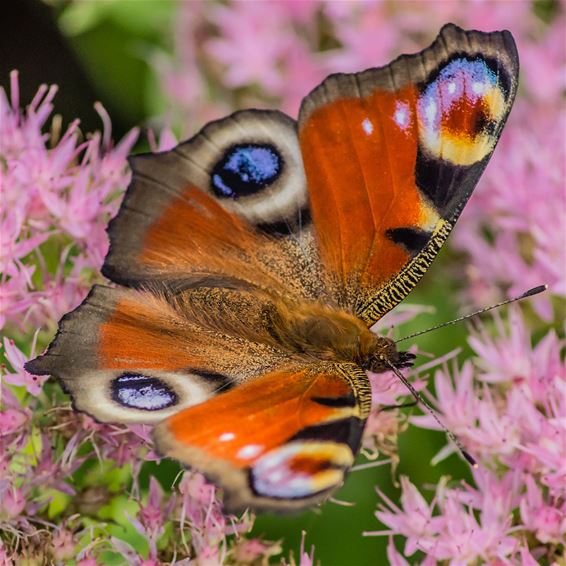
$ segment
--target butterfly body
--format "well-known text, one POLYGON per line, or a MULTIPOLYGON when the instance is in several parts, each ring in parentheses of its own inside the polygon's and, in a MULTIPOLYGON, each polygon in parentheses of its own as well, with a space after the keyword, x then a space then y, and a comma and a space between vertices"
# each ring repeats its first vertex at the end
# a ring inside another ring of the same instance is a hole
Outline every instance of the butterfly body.
POLYGON ((363 429, 371 409, 371 391, 367 373, 411 366, 414 355, 396 349, 393 341, 370 332, 370 327, 404 298, 420 280, 446 240, 494 150, 516 93, 518 74, 517 52, 510 33, 465 31, 449 23, 430 47, 414 55, 402 56, 387 66, 353 74, 331 75, 304 99, 297 121, 276 110, 243 110, 205 126, 197 135, 168 152, 131 157, 132 179, 118 216, 109 224, 110 250, 101 272, 119 286, 95 286, 81 306, 61 319, 58 334, 46 353, 25 365, 30 373, 56 375, 72 395, 74 406, 101 421, 154 424, 157 449, 204 473, 224 489, 226 507, 294 511, 323 502, 341 485, 360 448, 363 429))
POLYGON ((372 333, 364 322, 352 314, 322 305, 304 303, 291 308, 281 305, 267 315, 267 324, 270 332, 275 339, 276 343, 297 355, 321 361, 351 362, 368 369, 377 370, 376 361, 385 356, 396 363, 399 357, 393 341, 372 333))

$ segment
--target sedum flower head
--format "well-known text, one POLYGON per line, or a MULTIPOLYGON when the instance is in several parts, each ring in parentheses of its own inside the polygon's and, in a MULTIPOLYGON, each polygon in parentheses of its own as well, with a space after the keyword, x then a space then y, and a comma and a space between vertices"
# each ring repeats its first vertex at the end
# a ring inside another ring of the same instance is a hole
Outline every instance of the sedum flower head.
POLYGON ((105 131, 84 139, 77 120, 62 131, 58 119, 48 124, 57 87, 42 86, 24 112, 20 109, 18 77, 15 71, 11 75, 11 96, 0 88, 0 165, 2 206, 0 210, 0 300, 2 304, 0 327, 15 326, 23 331, 40 326, 53 326, 60 316, 78 305, 91 284, 95 272, 100 268, 108 246, 105 228, 109 219, 117 210, 120 194, 129 179, 125 159, 137 138, 137 129, 132 130, 115 148, 110 139, 110 125, 103 107, 96 105, 103 119, 105 131), (59 250, 60 262, 54 266, 47 264, 44 253, 46 249, 59 250))
MULTIPOLYGON (((537 560, 550 563, 563 553, 566 534, 566 462, 563 455, 566 442, 565 400, 566 396, 566 363, 560 360, 560 351, 565 345, 552 330, 536 344, 532 344, 524 318, 519 309, 511 309, 507 326, 500 316, 495 318, 498 335, 493 339, 483 327, 471 335, 469 342, 478 357, 475 362, 467 361, 461 369, 455 366, 436 371, 434 381, 436 394, 433 400, 441 419, 459 438, 467 449, 479 462, 479 468, 473 471, 474 484, 441 482, 430 503, 406 477, 401 479, 401 504, 397 506, 383 494, 376 516, 389 530, 365 533, 373 535, 401 535, 405 540, 403 555, 412 556, 418 549, 434 560, 455 564, 483 563, 514 564, 537 560)), ((438 430, 437 423, 429 414, 410 418, 413 425, 438 430)), ((449 444, 436 459, 444 458, 456 449, 449 444)), ((402 564, 402 558, 391 545, 389 554, 402 564)))

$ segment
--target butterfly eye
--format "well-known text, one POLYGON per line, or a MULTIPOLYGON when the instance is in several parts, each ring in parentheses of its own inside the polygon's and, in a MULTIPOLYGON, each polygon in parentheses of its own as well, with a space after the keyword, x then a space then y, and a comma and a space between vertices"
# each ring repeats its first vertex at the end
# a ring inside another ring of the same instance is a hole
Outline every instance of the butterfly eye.
POLYGON ((151 411, 160 410, 172 406, 178 402, 177 394, 167 385, 163 381, 159 379, 142 375, 132 374, 123 374, 112 381, 111 387, 113 400, 123 406, 133 408, 151 411))
POLYGON ((212 189, 218 197, 236 199, 241 196, 247 196, 256 193, 275 181, 282 171, 283 163, 281 156, 273 146, 269 144, 262 145, 254 144, 241 144, 230 147, 223 158, 215 165, 212 171, 212 189))

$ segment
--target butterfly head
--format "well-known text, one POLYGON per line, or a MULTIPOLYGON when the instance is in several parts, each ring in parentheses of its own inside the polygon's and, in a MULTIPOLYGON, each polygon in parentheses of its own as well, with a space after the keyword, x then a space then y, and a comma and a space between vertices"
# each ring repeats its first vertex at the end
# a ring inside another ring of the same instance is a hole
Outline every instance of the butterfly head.
POLYGON ((412 367, 415 358, 415 354, 408 352, 398 351, 394 341, 386 337, 376 336, 373 350, 368 357, 366 363, 361 365, 363 368, 374 373, 380 373, 390 370, 392 366, 399 368, 403 368, 412 367))

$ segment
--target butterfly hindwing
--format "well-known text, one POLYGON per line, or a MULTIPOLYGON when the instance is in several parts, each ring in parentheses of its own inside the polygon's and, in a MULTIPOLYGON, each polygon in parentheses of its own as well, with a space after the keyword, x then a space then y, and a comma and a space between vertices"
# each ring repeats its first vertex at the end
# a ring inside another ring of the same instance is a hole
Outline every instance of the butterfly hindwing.
POLYGON ((225 506, 233 512, 250 506, 256 509, 297 510, 323 501, 340 486, 358 451, 364 426, 370 407, 369 383, 364 371, 353 364, 323 364, 311 366, 284 367, 243 384, 200 405, 181 411, 158 426, 156 432, 157 447, 167 455, 177 459, 211 478, 225 490, 225 506))
POLYGON ((518 60, 515 45, 509 32, 486 33, 462 30, 453 25, 446 25, 430 47, 415 55, 402 56, 387 66, 355 74, 332 74, 303 101, 299 119, 299 134, 318 245, 325 268, 333 274, 340 304, 352 308, 357 315, 371 325, 406 296, 421 278, 446 239, 490 158, 513 102, 517 86, 518 60))
POLYGON ((265 343, 268 339, 261 320, 265 302, 245 292, 221 289, 200 289, 187 291, 172 298, 146 291, 95 286, 82 305, 61 320, 57 336, 45 354, 26 364, 26 370, 37 375, 50 374, 60 379, 66 391, 70 392, 75 407, 104 422, 155 423, 189 406, 200 403, 241 382, 259 376, 286 361, 288 355, 265 343))

